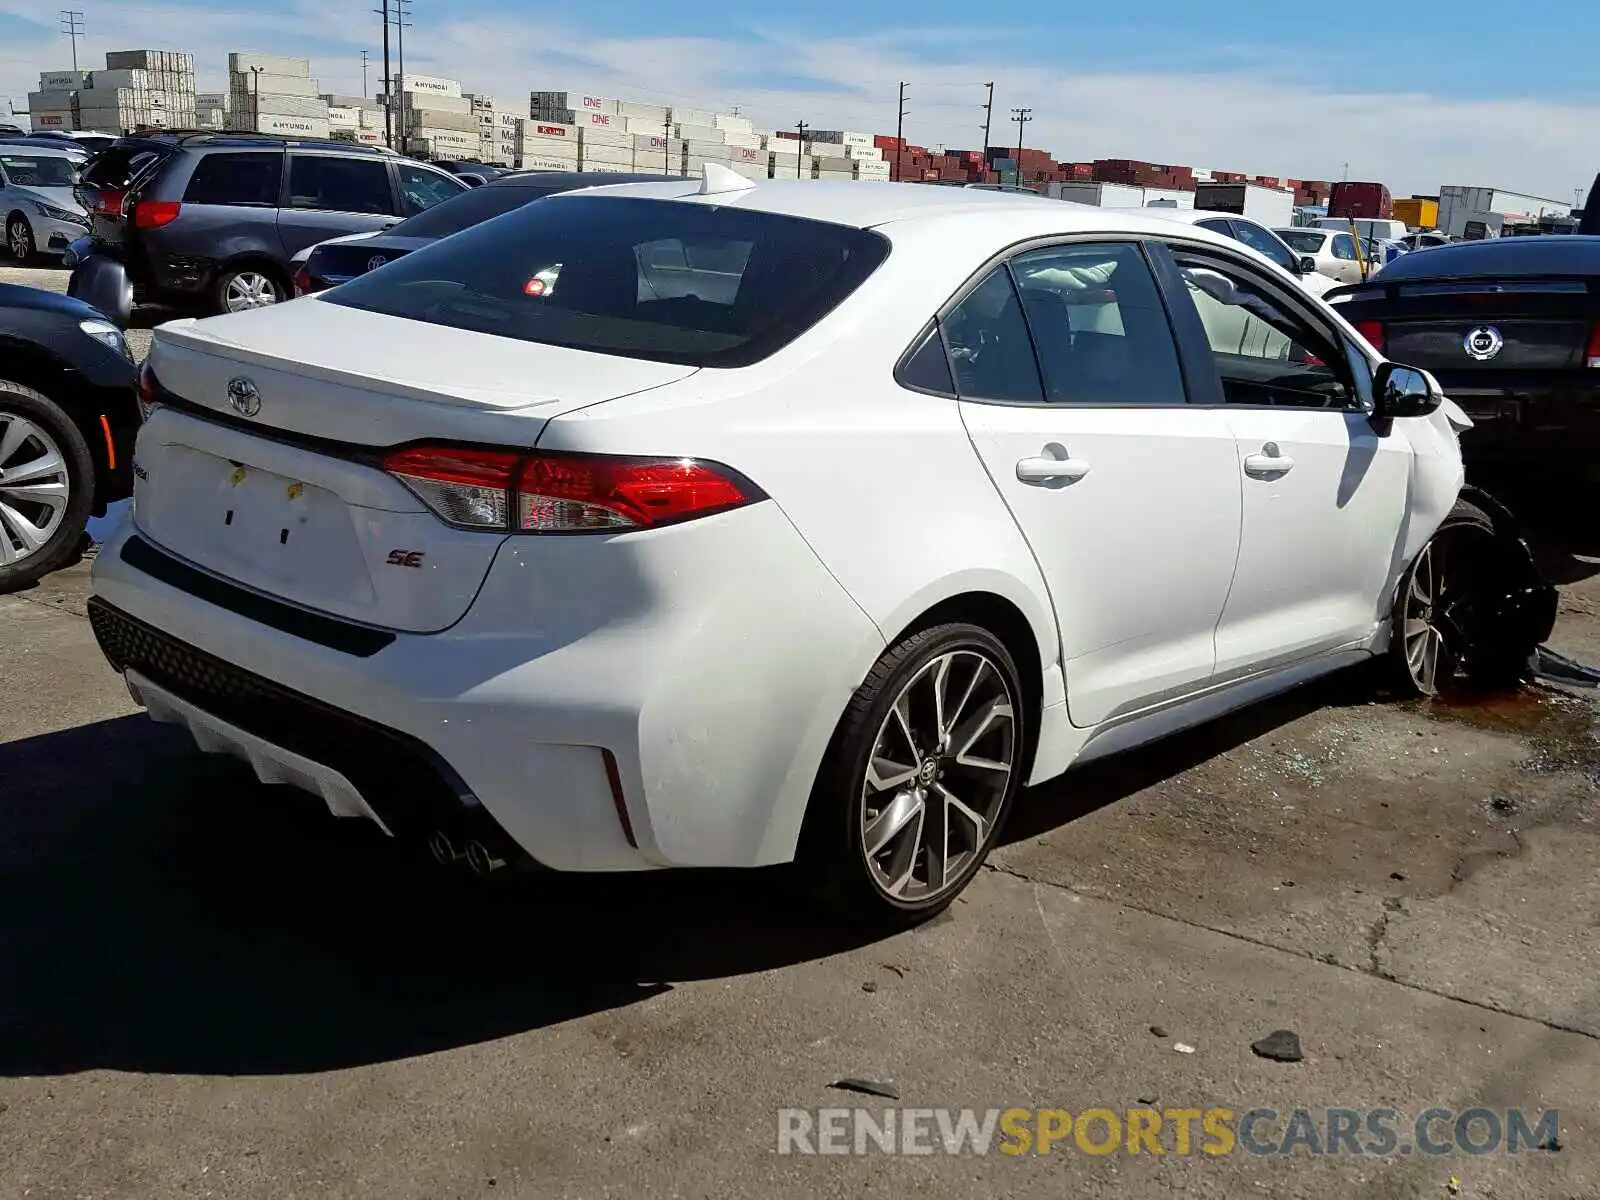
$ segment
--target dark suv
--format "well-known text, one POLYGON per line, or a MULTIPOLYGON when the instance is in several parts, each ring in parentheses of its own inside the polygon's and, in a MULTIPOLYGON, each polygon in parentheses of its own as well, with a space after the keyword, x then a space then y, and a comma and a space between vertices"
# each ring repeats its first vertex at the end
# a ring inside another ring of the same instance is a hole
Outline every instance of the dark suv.
POLYGON ((434 167, 352 144, 249 134, 145 134, 121 139, 97 156, 83 175, 79 195, 92 218, 88 245, 74 247, 73 260, 82 265, 109 257, 123 264, 136 301, 199 303, 212 312, 231 312, 264 306, 293 296, 291 259, 303 248, 332 237, 383 229, 466 190, 467 184, 434 167))

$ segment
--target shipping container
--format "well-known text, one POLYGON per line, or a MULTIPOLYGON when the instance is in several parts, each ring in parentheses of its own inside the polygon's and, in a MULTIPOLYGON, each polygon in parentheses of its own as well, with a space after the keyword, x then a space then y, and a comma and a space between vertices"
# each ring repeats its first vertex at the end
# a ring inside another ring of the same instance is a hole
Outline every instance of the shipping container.
POLYGON ((759 167, 764 169, 770 166, 769 154, 764 150, 745 147, 728 147, 728 157, 730 162, 747 167, 759 167))
POLYGON ((580 142, 585 149, 593 147, 607 147, 631 150, 633 143, 633 135, 610 129, 580 129, 580 142))
POLYGON ((675 136, 681 140, 720 145, 726 145, 726 132, 711 126, 696 126, 685 124, 680 124, 675 127, 675 136))
POLYGON ((403 113, 405 129, 422 127, 459 132, 465 134, 476 134, 479 129, 477 119, 470 114, 424 109, 408 109, 403 113))
POLYGON ((670 117, 670 111, 667 107, 660 105, 629 102, 619 102, 617 106, 617 115, 632 119, 653 123, 658 126, 664 127, 670 117))
POLYGON ((749 119, 737 116, 717 114, 711 123, 713 126, 726 132, 749 134, 754 132, 753 124, 749 119))
POLYGON ((53 91, 72 91, 87 86, 91 72, 85 68, 84 70, 61 70, 41 72, 39 86, 40 92, 53 91))
POLYGON ((1374 219, 1389 219, 1392 215, 1392 201, 1389 189, 1383 183, 1344 181, 1333 184, 1328 205, 1330 217, 1348 217, 1374 219))
POLYGON ((318 81, 306 77, 268 73, 245 72, 229 74, 229 89, 232 94, 253 94, 257 91, 276 94, 316 97, 319 91, 318 81))
POLYGON ((194 55, 186 52, 159 50, 110 51, 105 55, 106 67, 111 70, 132 69, 143 69, 193 75, 195 71, 194 55))
POLYGON ((1247 183, 1202 183, 1197 185, 1195 208, 1243 215, 1271 228, 1291 226, 1295 198, 1291 192, 1278 189, 1270 189, 1247 183))
POLYGON ((725 131, 721 131, 728 146, 756 150, 763 149, 763 140, 755 133, 747 134, 725 131))
MULTIPOLYGON (((231 74, 248 74, 254 71, 271 75, 307 78, 311 72, 309 59, 277 56, 248 52, 235 52, 228 55, 228 69, 231 74)), ((112 59, 108 54, 108 65, 112 59)))
POLYGON ((398 91, 402 93, 416 93, 459 100, 463 98, 461 83, 457 80, 408 73, 400 76, 398 91))
POLYGON ((671 110, 671 117, 674 122, 693 126, 716 127, 717 115, 711 111, 673 106, 671 110))
POLYGON ((246 117, 241 120, 241 114, 231 114, 230 127, 236 130, 248 130, 256 132, 306 138, 328 138, 332 132, 326 118, 298 117, 267 113, 263 113, 253 118, 246 117))
POLYGON ((29 111, 30 122, 35 130, 60 131, 74 130, 78 128, 77 119, 72 111, 29 111))
POLYGON ((356 108, 326 104, 326 114, 331 125, 351 127, 358 127, 361 123, 362 109, 356 108))
POLYGON ((1431 230, 1437 227, 1439 218, 1439 201, 1417 197, 1393 200, 1392 213, 1394 218, 1401 221, 1410 229, 1431 230))

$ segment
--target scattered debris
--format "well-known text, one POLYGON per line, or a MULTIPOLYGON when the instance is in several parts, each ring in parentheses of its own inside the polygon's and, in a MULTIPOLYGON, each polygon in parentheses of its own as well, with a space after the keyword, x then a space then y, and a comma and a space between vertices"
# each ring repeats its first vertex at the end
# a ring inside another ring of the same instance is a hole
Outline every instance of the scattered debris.
POLYGON ((831 1088, 896 1100, 900 1100, 900 1091, 892 1081, 877 1081, 853 1078, 844 1078, 836 1081, 829 1085, 831 1088))
POLYGON ((1449 1178, 1445 1186, 1450 1195, 1460 1195, 1463 1186, 1459 1178, 1452 1175, 1449 1178))
POLYGON ((906 973, 905 969, 890 963, 879 963, 878 965, 884 969, 894 973, 898 978, 906 978, 906 973))
POLYGON ((1179 1042, 1173 1044, 1174 1051, 1185 1055, 1196 1053, 1195 1047, 1179 1042))
POLYGON ((1149 1032, 1157 1038, 1165 1038, 1169 1036, 1169 1032, 1164 1026, 1158 1025, 1150 1025, 1149 1032))
POLYGON ((862 983, 861 990, 866 993, 875 993, 878 989, 877 983, 872 981, 867 981, 862 983))
POLYGON ((1494 796, 1488 802, 1488 806, 1491 811, 1500 815, 1516 815, 1520 810, 1520 804, 1513 798, 1505 796, 1494 796))
POLYGON ((1303 1054, 1299 1038, 1293 1031, 1279 1030, 1252 1044, 1252 1050, 1257 1056, 1274 1061, 1289 1063, 1303 1062, 1303 1054))
POLYGON ((1145 1095, 1142 1095, 1137 1098, 1138 1103, 1145 1106, 1155 1106, 1159 1101, 1159 1097, 1153 1093, 1145 1095))
POLYGON ((1405 882, 1407 878, 1405 874, 1398 872, 1392 872, 1389 879, 1400 882, 1405 882))
POLYGON ((1541 645, 1533 652, 1533 669, 1536 676, 1544 680, 1589 688, 1600 687, 1600 670, 1586 665, 1556 653, 1547 646, 1541 645))

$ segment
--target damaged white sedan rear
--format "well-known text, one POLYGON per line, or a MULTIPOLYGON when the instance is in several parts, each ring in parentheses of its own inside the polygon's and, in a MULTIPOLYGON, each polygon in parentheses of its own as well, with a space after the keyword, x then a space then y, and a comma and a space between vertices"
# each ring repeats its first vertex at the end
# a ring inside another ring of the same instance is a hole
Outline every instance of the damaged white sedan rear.
POLYGON ((547 198, 312 299, 158 330, 146 372, 135 513, 99 553, 90 614, 107 655, 155 717, 189 726, 205 748, 244 756, 264 779, 291 783, 485 872, 518 860, 574 872, 802 862, 824 897, 864 919, 917 920, 945 907, 978 870, 1020 788, 1371 656, 1391 654, 1403 679, 1427 691, 1460 659, 1448 555, 1436 551, 1495 521, 1458 503, 1463 473, 1449 406, 1426 375, 1388 364, 1290 276, 1226 238, 1151 217, 951 189, 746 181, 708 167, 708 177, 547 198))

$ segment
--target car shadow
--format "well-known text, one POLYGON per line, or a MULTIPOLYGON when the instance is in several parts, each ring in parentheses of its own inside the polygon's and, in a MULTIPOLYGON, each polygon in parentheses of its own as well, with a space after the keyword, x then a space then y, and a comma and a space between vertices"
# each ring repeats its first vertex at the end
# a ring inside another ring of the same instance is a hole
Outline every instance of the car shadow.
POLYGON ((1043 835, 1120 802, 1322 709, 1365 705, 1369 700, 1393 698, 1385 682, 1382 664, 1350 668, 1137 749, 1090 762, 1038 787, 1026 789, 1017 797, 999 840, 1003 846, 1043 835))
POLYGON ((452 875, 363 822, 333 821, 314 797, 258 785, 241 764, 198 755, 184 736, 140 714, 0 746, 0 1076, 60 1074, 98 1068, 167 1073, 262 1074, 318 1071, 387 1061, 521 1033, 646 999, 679 981, 732 976, 825 957, 866 944, 869 935, 815 919, 798 907, 786 872, 679 872, 619 877, 531 876, 492 885, 452 875))

